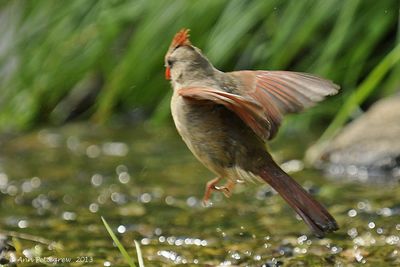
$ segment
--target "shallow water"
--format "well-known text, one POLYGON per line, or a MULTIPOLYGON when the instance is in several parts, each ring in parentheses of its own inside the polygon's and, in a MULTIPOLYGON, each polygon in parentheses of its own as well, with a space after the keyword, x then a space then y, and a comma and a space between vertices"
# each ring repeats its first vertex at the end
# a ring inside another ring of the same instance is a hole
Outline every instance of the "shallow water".
MULTIPOLYGON (((101 221, 101 215, 107 220, 130 253, 135 256, 133 240, 140 241, 146 266, 377 266, 400 266, 400 188, 396 186, 365 185, 322 178, 320 172, 303 169, 300 161, 289 161, 286 166, 299 171, 292 174, 298 181, 313 192, 328 208, 338 221, 341 230, 323 239, 316 239, 283 201, 264 184, 249 184, 236 186, 234 195, 228 199, 217 193, 213 194, 213 206, 206 208, 202 206, 201 201, 205 183, 214 176, 195 160, 172 128, 154 128, 144 125, 133 127, 101 127, 85 124, 75 124, 55 129, 42 129, 32 133, 16 136, 4 136, 0 138, 0 239, 5 238, 17 250, 6 253, 5 258, 15 257, 20 266, 44 266, 37 260, 59 260, 58 266, 126 266, 118 250, 113 244, 101 221), (62 259, 73 263, 61 263, 62 259)), ((274 154, 287 161, 291 159, 285 151, 290 145, 274 146, 274 154)))

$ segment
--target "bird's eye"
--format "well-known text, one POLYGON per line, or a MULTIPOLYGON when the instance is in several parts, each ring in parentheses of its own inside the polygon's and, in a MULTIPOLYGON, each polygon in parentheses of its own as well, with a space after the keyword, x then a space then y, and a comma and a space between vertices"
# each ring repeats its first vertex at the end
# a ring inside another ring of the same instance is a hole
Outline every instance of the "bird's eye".
POLYGON ((174 62, 173 60, 169 59, 167 61, 167 66, 171 68, 174 62))

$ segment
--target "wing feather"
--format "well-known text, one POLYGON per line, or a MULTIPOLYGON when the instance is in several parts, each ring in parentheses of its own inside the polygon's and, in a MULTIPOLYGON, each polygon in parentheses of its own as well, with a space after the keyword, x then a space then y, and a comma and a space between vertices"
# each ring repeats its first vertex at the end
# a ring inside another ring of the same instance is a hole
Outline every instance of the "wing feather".
POLYGON ((299 112, 306 108, 313 106, 317 102, 323 100, 326 96, 335 94, 339 91, 339 86, 327 80, 305 73, 282 71, 238 71, 227 74, 234 76, 240 85, 234 90, 237 94, 225 92, 219 89, 208 87, 186 87, 178 90, 179 95, 189 99, 203 101, 201 100, 211 101, 217 104, 223 105, 232 111, 246 123, 262 140, 266 141, 273 138, 276 134, 281 123, 282 119, 285 114, 299 112))
POLYGON ((283 115, 290 113, 297 113, 309 107, 322 100, 327 96, 336 94, 339 90, 339 86, 330 81, 306 73, 283 71, 239 71, 230 73, 241 81, 244 89, 244 95, 254 100, 262 106, 271 125, 270 131, 268 135, 268 140, 274 137, 282 121, 283 115))
POLYGON ((264 112, 262 107, 252 99, 207 87, 186 87, 178 90, 178 94, 183 97, 195 100, 202 100, 211 101, 217 104, 223 105, 227 108, 232 111, 246 123, 258 136, 264 140, 267 138, 267 135, 270 131, 270 123, 268 118, 264 112))

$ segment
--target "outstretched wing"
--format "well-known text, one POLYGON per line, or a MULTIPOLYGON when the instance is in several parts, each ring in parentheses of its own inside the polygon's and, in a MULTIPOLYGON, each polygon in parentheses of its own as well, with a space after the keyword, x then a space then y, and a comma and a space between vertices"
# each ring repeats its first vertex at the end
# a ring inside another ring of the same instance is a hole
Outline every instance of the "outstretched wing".
POLYGON ((183 97, 195 100, 205 100, 220 104, 232 111, 244 121, 262 140, 266 141, 274 137, 280 125, 284 114, 298 112, 324 99, 325 96, 335 94, 339 90, 339 86, 331 82, 309 74, 303 73, 283 71, 239 71, 230 73, 240 84, 236 91, 240 92, 240 95, 226 92, 218 89, 207 87, 188 87, 179 89, 178 94, 183 97))
POLYGON ((270 139, 274 137, 281 123, 284 114, 300 112, 306 108, 313 106, 317 102, 323 100, 326 96, 336 94, 340 87, 332 82, 306 73, 283 71, 239 71, 229 73, 241 81, 243 85, 243 96, 250 98, 262 107, 267 116, 271 126, 268 139, 270 139))

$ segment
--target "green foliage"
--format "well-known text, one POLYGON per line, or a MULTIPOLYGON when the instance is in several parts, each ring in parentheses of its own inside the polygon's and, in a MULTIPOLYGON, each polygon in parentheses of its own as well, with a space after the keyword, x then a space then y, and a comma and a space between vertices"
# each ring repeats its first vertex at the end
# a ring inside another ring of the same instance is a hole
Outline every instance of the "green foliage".
MULTIPOLYGON (((163 57, 175 32, 184 27, 191 28, 192 42, 199 46, 218 68, 225 71, 236 69, 285 69, 315 73, 331 79, 342 86, 342 94, 334 101, 328 101, 323 109, 315 110, 322 116, 333 116, 347 96, 351 94, 367 74, 395 47, 399 5, 397 0, 374 1, 370 0, 326 1, 314 0, 295 1, 265 0, 246 1, 242 0, 175 0, 171 1, 139 0, 30 1, 16 0, 0 4, 0 31, 2 38, 0 49, 0 129, 26 129, 43 122, 62 123, 70 117, 77 115, 102 121, 107 120, 114 112, 127 112, 138 107, 152 112, 155 120, 162 120, 168 113, 169 84, 164 80, 163 57)), ((373 100, 382 95, 392 94, 397 88, 400 74, 398 61, 392 64, 388 71, 393 71, 384 87, 384 79, 374 84, 374 88, 382 88, 382 94, 369 89, 363 100, 373 100)))
POLYGON ((349 96, 334 118, 332 122, 313 147, 311 147, 307 153, 307 160, 310 162, 315 162, 323 152, 326 144, 334 137, 336 133, 344 124, 354 111, 372 92, 376 88, 378 84, 393 66, 400 61, 400 43, 371 71, 371 72, 355 91, 349 96))
MULTIPOLYGON (((114 242, 120 251, 121 254, 130 267, 136 267, 136 266, 133 259, 128 253, 125 248, 118 239, 107 222, 102 216, 101 219, 107 231, 114 242)), ((134 243, 135 243, 138 260, 139 267, 144 267, 144 265, 141 251, 139 243, 135 240, 134 243)))

